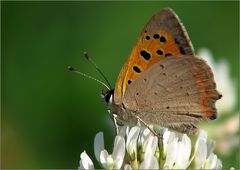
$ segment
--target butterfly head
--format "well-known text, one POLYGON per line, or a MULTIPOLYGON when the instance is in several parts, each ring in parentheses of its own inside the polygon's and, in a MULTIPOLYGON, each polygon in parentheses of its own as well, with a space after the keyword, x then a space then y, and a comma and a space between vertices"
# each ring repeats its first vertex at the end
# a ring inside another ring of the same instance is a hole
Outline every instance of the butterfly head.
POLYGON ((101 98, 105 101, 107 105, 111 105, 113 101, 114 91, 114 89, 110 89, 112 90, 103 91, 101 94, 101 98))

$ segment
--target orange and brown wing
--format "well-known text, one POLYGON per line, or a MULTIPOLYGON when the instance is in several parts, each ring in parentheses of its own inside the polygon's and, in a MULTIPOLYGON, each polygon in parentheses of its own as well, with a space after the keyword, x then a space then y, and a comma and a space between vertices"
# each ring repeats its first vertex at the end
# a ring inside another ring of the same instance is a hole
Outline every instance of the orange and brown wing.
POLYGON ((138 77, 143 72, 150 67, 155 63, 171 55, 176 57, 182 55, 193 55, 194 51, 191 43, 183 25, 181 23, 176 14, 171 10, 171 9, 167 8, 160 11, 153 16, 147 24, 141 34, 136 44, 132 50, 129 56, 118 77, 115 87, 114 100, 115 104, 119 105, 128 85, 138 77))

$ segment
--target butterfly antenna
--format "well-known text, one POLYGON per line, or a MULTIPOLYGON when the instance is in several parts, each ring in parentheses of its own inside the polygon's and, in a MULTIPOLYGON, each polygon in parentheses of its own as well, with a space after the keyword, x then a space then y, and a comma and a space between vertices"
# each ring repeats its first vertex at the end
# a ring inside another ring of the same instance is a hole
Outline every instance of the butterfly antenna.
POLYGON ((93 80, 99 83, 104 86, 109 90, 111 90, 111 87, 107 85, 103 82, 91 76, 81 72, 77 70, 71 66, 68 66, 68 70, 76 73, 82 75, 82 76, 93 80))
POLYGON ((91 63, 100 74, 104 79, 110 88, 111 90, 111 86, 107 78, 106 77, 97 65, 93 59, 89 56, 87 52, 84 52, 84 55, 87 60, 91 63))

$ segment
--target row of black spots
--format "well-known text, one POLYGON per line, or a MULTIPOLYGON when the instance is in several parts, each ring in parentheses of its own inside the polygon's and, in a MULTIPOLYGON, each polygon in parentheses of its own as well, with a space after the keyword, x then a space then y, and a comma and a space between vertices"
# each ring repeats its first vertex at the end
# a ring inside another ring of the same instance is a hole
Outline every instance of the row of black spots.
POLYGON ((161 41, 159 42, 165 43, 166 41, 166 37, 165 36, 161 36, 158 34, 154 34, 153 37, 155 39, 159 39, 161 41))
MULTIPOLYGON (((155 52, 159 55, 163 55, 164 53, 164 51, 160 49, 159 49, 155 52)), ((165 57, 172 56, 172 53, 167 53, 166 52, 165 57)))
MULTIPOLYGON (((167 41, 165 36, 161 36, 158 34, 154 34, 153 37, 155 39, 159 39, 161 43, 165 43, 167 41)), ((149 35, 148 34, 145 38, 146 40, 150 40, 151 39, 149 35)), ((145 32, 146 34, 146 29, 145 32)))
MULTIPOLYGON (((150 36, 148 34, 145 38, 146 40, 150 40, 150 36)), ((144 33, 147 33, 147 30, 145 30, 144 33)))
POLYGON ((137 66, 133 66, 133 70, 137 73, 141 73, 141 69, 137 66))
POLYGON ((151 58, 151 54, 145 50, 141 50, 140 53, 140 54, 145 60, 149 60, 151 58))

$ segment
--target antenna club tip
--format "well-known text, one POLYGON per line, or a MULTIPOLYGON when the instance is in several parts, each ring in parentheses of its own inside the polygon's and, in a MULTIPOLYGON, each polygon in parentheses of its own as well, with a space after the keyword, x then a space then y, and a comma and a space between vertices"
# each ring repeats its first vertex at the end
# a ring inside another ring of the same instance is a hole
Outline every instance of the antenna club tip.
POLYGON ((86 58, 88 59, 89 57, 87 52, 85 52, 83 53, 86 58))
POLYGON ((67 67, 69 71, 74 71, 75 69, 71 66, 69 66, 67 67))

